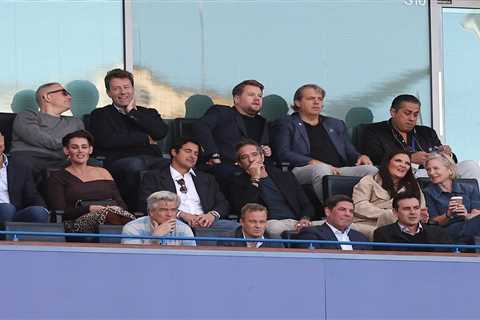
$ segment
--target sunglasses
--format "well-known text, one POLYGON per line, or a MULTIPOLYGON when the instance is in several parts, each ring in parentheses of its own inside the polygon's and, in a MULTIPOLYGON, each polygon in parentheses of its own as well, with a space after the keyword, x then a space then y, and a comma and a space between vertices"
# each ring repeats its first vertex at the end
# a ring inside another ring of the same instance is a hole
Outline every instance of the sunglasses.
POLYGON ((71 96, 71 95, 67 90, 63 88, 64 89, 59 89, 51 91, 46 93, 47 95, 50 94, 61 92, 64 96, 71 96))
POLYGON ((180 185, 180 190, 179 188, 180 192, 181 192, 186 194, 188 190, 187 189, 185 182, 185 180, 183 179, 179 179, 175 181, 180 185))

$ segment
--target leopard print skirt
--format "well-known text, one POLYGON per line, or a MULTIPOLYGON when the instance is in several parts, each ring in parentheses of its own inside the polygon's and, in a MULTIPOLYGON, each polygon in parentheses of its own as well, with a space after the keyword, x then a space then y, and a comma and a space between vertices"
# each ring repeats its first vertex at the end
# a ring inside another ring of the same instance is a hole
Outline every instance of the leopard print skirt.
POLYGON ((110 224, 123 225, 136 218, 133 214, 119 207, 107 207, 96 212, 92 212, 85 214, 74 220, 65 221, 64 223, 65 231, 72 233, 98 233, 98 226, 101 224, 110 224))

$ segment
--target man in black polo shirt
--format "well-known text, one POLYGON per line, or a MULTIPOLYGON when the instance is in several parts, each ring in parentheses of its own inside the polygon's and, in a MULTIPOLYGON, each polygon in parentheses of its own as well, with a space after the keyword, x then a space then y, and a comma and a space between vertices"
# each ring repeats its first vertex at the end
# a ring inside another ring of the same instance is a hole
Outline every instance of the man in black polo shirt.
MULTIPOLYGON (((416 195, 404 192, 396 195, 393 200, 393 213, 398 217, 398 221, 394 223, 380 227, 374 233, 374 242, 425 244, 449 244, 450 240, 446 231, 440 227, 423 224, 420 221, 421 217, 420 212, 420 202, 416 195)), ((375 249, 380 250, 415 251, 452 251, 449 249, 413 247, 415 248, 397 247, 382 247, 376 246, 375 249)))
POLYGON ((295 92, 293 108, 296 112, 274 124, 273 147, 275 155, 278 160, 290 163, 293 173, 301 184, 312 184, 319 199, 323 199, 322 180, 323 176, 330 175, 363 176, 369 174, 374 174, 378 171, 372 164, 368 156, 360 154, 351 143, 344 122, 340 120, 320 115, 322 111, 325 92, 322 88, 314 84, 308 84, 301 87, 295 92))
POLYGON ((314 215, 314 209, 304 192, 301 186, 296 180, 291 172, 284 172, 274 167, 265 166, 263 152, 261 146, 252 140, 243 140, 237 146, 237 158, 239 167, 243 170, 242 174, 236 175, 232 177, 228 184, 229 191, 228 196, 233 212, 240 213, 243 206, 248 203, 258 203, 266 206, 268 210, 267 231, 272 237, 278 238, 283 231, 290 230, 301 230, 302 228, 323 223, 320 221, 311 221, 314 215))

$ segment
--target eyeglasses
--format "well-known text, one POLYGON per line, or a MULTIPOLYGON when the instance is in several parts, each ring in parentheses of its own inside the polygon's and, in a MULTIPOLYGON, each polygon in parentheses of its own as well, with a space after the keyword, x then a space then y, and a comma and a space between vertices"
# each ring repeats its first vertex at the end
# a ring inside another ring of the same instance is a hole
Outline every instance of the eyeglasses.
POLYGON ((71 96, 71 94, 65 89, 63 88, 61 89, 54 90, 46 93, 48 94, 46 95, 60 92, 65 96, 71 96))
POLYGON ((182 178, 183 179, 179 179, 175 181, 180 185, 180 192, 184 193, 186 194, 188 190, 187 189, 185 182, 186 181, 182 178))

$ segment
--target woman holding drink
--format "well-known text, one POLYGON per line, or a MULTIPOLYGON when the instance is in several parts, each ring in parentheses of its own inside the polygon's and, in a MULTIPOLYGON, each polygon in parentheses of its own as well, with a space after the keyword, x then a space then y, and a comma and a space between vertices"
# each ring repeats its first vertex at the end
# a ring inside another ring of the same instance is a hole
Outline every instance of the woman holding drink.
POLYGON ((424 189, 428 210, 431 218, 437 222, 442 226, 448 228, 449 236, 457 243, 471 243, 474 236, 480 235, 480 194, 477 188, 473 185, 459 183, 456 179, 456 165, 450 157, 441 153, 431 153, 425 162, 425 166, 432 183, 424 189))

